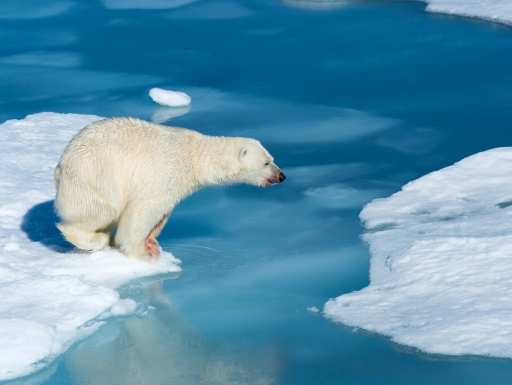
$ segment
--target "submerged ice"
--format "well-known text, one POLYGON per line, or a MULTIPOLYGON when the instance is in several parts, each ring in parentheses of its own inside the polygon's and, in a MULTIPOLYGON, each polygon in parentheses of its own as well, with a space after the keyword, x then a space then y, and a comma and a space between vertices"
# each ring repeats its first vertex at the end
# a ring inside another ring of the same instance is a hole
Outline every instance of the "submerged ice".
POLYGON ((360 216, 367 230, 363 237, 370 247, 371 259, 370 276, 371 284, 363 290, 343 295, 326 303, 323 314, 332 320, 389 336, 395 342, 418 348, 426 352, 450 355, 478 355, 500 357, 512 357, 512 258, 512 148, 498 148, 474 155, 444 169, 427 175, 404 186, 401 191, 386 199, 377 199, 364 208, 360 216))
POLYGON ((43 113, 29 116, 22 120, 11 120, 0 125, 0 139, 3 147, 0 153, 0 252, 0 348, 0 381, 26 375, 49 364, 54 358, 65 351, 72 343, 96 330, 101 324, 100 317, 128 314, 136 310, 137 305, 130 299, 121 300, 115 288, 132 279, 156 274, 180 271, 178 260, 168 253, 163 253, 158 262, 151 264, 125 257, 115 250, 106 250, 91 254, 76 251, 62 239, 54 224, 57 219, 53 211, 53 170, 66 144, 78 130, 100 118, 96 116, 66 114, 43 113))

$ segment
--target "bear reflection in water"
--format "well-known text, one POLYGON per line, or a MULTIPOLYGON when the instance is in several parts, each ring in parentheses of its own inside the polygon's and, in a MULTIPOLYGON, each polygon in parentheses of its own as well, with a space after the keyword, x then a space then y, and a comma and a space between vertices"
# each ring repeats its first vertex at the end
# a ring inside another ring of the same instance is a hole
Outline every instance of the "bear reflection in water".
POLYGON ((77 347, 67 358, 66 363, 76 385, 82 385, 144 385, 164 385, 172 384, 189 385, 205 384, 228 385, 243 385, 248 384, 265 385, 275 383, 278 358, 275 352, 271 350, 263 351, 255 357, 245 359, 225 349, 218 349, 198 330, 189 323, 163 293, 155 294, 150 304, 155 307, 155 311, 142 318, 134 317, 108 325, 77 347))
POLYGON ((55 181, 56 191, 55 207, 62 221, 58 227, 68 241, 80 249, 95 251, 115 244, 127 256, 156 259, 161 251, 156 239, 165 225, 174 207, 187 196, 204 187, 230 184, 243 183, 266 187, 284 181, 285 176, 275 163, 273 158, 257 140, 246 138, 206 136, 195 131, 181 128, 169 127, 131 118, 113 118, 95 122, 81 130, 67 146, 55 170, 55 181), (115 239, 111 235, 116 228, 115 239))

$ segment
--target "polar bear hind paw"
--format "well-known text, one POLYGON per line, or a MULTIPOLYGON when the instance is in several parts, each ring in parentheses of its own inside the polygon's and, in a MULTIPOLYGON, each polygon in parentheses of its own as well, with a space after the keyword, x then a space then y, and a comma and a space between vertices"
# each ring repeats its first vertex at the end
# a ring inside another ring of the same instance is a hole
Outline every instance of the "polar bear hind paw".
POLYGON ((109 245, 110 241, 110 235, 105 233, 97 232, 87 232, 70 225, 63 223, 56 225, 63 234, 67 240, 78 248, 84 250, 92 252, 98 251, 103 249, 109 245))

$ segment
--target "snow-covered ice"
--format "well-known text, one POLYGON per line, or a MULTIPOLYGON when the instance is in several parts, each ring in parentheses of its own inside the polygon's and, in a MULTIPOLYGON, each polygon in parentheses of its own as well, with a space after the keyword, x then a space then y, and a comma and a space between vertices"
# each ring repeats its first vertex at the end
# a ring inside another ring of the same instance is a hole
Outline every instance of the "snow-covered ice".
POLYGON ((440 13, 477 18, 485 20, 512 25, 512 1, 508 0, 418 0, 428 3, 426 10, 430 12, 440 13))
POLYGON ((172 107, 185 107, 191 104, 191 98, 185 93, 176 91, 166 90, 158 88, 152 88, 149 92, 150 96, 154 102, 163 106, 172 107))
MULTIPOLYGON (((511 25, 512 25, 512 0, 416 0, 427 4, 426 10, 429 12, 446 14, 474 18, 511 25)), ((343 6, 347 4, 345 1, 321 0, 285 0, 285 3, 310 8, 327 8, 337 6, 343 6)))
POLYGON ((360 291, 343 295, 326 303, 323 314, 335 321, 389 336, 398 343, 419 348, 425 352, 452 355, 479 355, 512 358, 512 148, 498 148, 471 156, 449 167, 427 175, 404 186, 401 191, 385 199, 377 199, 366 206, 359 215, 367 230, 363 237, 369 245, 371 256, 369 286, 360 291))
POLYGON ((0 157, 0 381, 26 375, 47 365, 73 343, 94 331, 101 325, 100 315, 122 315, 134 312, 137 306, 132 299, 120 300, 118 292, 114 289, 134 278, 179 271, 178 260, 165 251, 156 263, 148 263, 125 257, 115 250, 111 249, 91 254, 75 250, 63 241, 54 224, 53 199, 54 195, 53 170, 66 144, 78 130, 101 118, 96 116, 48 113, 40 113, 21 120, 10 120, 0 125, 0 141, 2 148, 0 157))

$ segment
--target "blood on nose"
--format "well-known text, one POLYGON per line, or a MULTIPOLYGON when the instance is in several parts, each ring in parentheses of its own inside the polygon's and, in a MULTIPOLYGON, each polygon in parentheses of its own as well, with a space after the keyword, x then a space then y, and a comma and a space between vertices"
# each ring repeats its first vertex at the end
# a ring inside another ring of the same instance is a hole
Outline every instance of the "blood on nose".
POLYGON ((286 175, 285 177, 284 173, 281 172, 279 175, 279 181, 280 183, 284 181, 286 179, 286 175))

